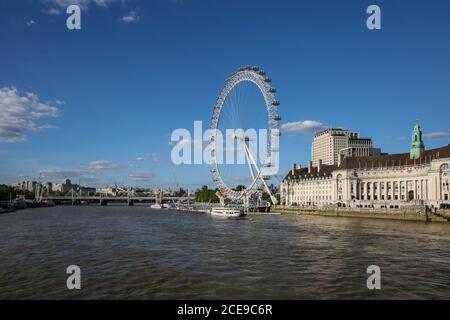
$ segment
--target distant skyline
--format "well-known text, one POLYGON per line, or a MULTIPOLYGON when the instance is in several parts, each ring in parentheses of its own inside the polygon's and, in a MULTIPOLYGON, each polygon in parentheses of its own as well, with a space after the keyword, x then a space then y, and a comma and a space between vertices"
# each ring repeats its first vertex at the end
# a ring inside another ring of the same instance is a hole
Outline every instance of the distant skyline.
POLYGON ((3 44, 0 56, 0 184, 41 177, 57 183, 68 177, 75 183, 99 187, 116 184, 150 187, 196 187, 213 185, 208 165, 176 166, 170 162, 170 134, 177 128, 193 129, 193 121, 200 120, 208 126, 216 98, 230 74, 244 65, 255 65, 267 70, 276 88, 282 117, 281 174, 289 170, 293 163, 307 163, 310 158, 312 137, 315 131, 330 127, 343 127, 373 139, 374 145, 389 153, 409 152, 411 133, 417 118, 424 132, 426 149, 447 145, 450 141, 450 4, 447 0, 339 1, 189 0, 26 0, 12 1, 0 0, 0 34, 3 44), (79 4, 82 8, 82 30, 70 31, 66 28, 67 4, 79 4), (375 3, 382 9, 382 30, 366 29, 366 7, 375 3))

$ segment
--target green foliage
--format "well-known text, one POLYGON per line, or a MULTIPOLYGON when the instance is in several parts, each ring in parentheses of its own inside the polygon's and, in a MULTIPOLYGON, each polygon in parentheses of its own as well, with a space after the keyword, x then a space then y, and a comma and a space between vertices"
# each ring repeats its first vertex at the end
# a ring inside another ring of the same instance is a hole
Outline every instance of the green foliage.
POLYGON ((213 203, 217 203, 219 202, 219 198, 216 195, 216 190, 211 190, 204 186, 201 190, 197 190, 197 191, 195 194, 195 201, 198 202, 209 203, 209 202, 213 203))
POLYGON ((0 200, 5 201, 10 201, 10 197, 13 201, 18 195, 25 195, 26 199, 34 199, 34 193, 26 191, 20 191, 6 185, 0 185, 0 200))
POLYGON ((242 185, 238 185, 237 187, 232 190, 237 191, 238 191, 238 192, 246 189, 246 187, 242 185))
POLYGON ((262 195, 262 200, 266 201, 273 205, 272 199, 271 199, 270 195, 266 192, 265 191, 262 195))

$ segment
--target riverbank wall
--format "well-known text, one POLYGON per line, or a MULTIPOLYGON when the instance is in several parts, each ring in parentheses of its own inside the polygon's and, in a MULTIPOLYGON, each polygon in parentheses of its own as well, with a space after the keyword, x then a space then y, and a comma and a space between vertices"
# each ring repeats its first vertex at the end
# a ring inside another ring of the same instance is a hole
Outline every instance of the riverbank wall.
POLYGON ((438 210, 435 212, 430 212, 426 213, 425 210, 421 210, 411 211, 399 209, 385 209, 347 208, 313 208, 293 207, 273 206, 272 211, 284 214, 307 215, 323 216, 359 218, 382 219, 411 221, 434 222, 444 222, 448 223, 450 220, 450 210, 438 210))

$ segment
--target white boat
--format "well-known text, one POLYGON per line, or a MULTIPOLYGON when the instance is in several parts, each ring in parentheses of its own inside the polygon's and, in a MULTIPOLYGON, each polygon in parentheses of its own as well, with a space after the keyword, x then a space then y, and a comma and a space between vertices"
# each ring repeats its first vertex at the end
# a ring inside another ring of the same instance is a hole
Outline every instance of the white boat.
POLYGON ((149 208, 154 209, 162 209, 163 207, 159 204, 154 204, 149 208))
POLYGON ((215 207, 214 209, 213 207, 210 213, 212 216, 227 217, 239 217, 244 215, 239 208, 227 207, 215 207))

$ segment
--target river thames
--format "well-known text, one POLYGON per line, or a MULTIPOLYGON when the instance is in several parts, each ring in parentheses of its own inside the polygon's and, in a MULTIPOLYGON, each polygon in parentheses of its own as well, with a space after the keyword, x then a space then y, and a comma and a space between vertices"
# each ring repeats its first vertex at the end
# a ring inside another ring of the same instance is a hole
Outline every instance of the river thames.
POLYGON ((72 206, 23 210, 0 216, 0 299, 7 299, 345 299, 349 298, 364 299, 450 299, 450 225, 413 222, 346 218, 280 215, 256 215, 237 220, 212 218, 208 215, 155 210, 145 207, 107 206, 72 206), (81 269, 81 290, 69 291, 66 286, 66 267, 77 264, 81 269), (366 285, 368 265, 378 265, 381 269, 381 290, 368 290, 366 285))

